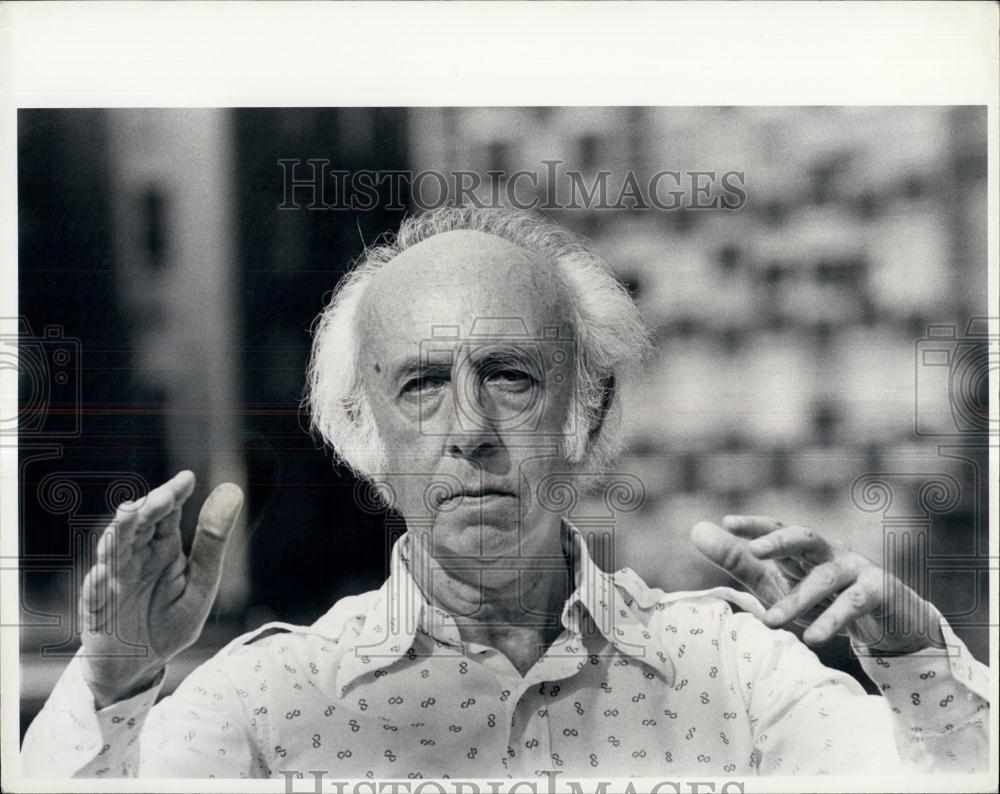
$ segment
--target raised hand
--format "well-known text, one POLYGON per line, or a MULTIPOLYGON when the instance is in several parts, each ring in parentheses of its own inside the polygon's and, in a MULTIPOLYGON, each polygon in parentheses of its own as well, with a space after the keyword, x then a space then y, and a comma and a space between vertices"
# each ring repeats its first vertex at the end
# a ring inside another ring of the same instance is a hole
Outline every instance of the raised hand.
POLYGON ((193 643, 199 637, 218 589, 225 544, 243 504, 243 494, 239 487, 229 482, 216 487, 202 507, 190 556, 183 555, 180 527, 181 509, 195 487, 195 476, 185 470, 138 502, 122 504, 98 543, 96 563, 86 577, 81 594, 83 624, 81 656, 84 676, 101 708, 146 688, 175 655, 193 643))
POLYGON ((874 654, 895 655, 943 645, 939 612, 915 592, 866 557, 851 550, 835 539, 827 538, 803 526, 787 526, 767 516, 725 516, 720 527, 707 521, 700 522, 691 529, 691 540, 707 558, 745 585, 768 607, 762 622, 775 629, 794 622, 806 627, 803 638, 808 644, 821 645, 843 631, 874 654))

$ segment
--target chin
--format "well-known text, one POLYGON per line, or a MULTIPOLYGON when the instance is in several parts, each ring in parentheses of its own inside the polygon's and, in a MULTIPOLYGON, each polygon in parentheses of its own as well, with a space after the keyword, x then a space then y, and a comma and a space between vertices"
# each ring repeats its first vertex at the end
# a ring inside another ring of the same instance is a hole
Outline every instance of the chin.
POLYGON ((433 532, 433 546, 432 551, 435 557, 446 562, 448 557, 473 558, 487 565, 491 560, 501 562, 510 558, 519 556, 521 544, 521 536, 519 524, 514 517, 509 521, 484 518, 471 520, 455 516, 447 516, 436 523, 433 532))

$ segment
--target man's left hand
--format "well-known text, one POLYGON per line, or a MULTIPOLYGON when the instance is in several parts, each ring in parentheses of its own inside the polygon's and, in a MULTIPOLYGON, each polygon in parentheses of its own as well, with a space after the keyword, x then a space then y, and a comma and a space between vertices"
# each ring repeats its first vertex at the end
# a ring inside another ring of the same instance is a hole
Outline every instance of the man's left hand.
POLYGON ((916 652, 928 647, 943 647, 939 612, 905 584, 866 557, 803 526, 788 526, 766 516, 725 516, 721 527, 702 520, 691 529, 691 540, 703 554, 749 588, 768 607, 762 621, 772 629, 795 623, 806 626, 802 639, 812 645, 821 645, 843 631, 875 655, 896 655, 916 652))

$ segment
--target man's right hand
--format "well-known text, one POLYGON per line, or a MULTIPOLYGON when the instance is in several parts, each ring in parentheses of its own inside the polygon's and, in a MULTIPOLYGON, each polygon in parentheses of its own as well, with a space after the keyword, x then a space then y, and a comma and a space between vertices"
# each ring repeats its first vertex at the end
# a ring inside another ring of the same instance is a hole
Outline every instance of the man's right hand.
POLYGON ((83 623, 81 656, 84 676, 100 709, 146 689, 174 656, 195 642, 201 632, 218 589, 225 546, 243 504, 243 492, 231 482, 216 487, 202 507, 190 556, 183 553, 180 530, 181 508, 194 490, 195 476, 185 470, 138 502, 122 504, 98 544, 97 562, 86 577, 81 596, 83 623))

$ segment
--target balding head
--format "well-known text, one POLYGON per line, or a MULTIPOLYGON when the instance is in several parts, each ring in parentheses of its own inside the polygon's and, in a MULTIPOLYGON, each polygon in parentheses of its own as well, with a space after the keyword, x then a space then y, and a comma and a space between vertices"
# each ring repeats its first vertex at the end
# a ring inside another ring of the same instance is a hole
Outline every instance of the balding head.
POLYGON ((388 346, 416 345, 430 339, 435 327, 448 326, 456 327, 461 338, 469 337, 477 320, 503 318, 523 321, 527 336, 540 340, 545 327, 562 325, 569 334, 568 299, 555 275, 552 263, 508 241, 480 231, 457 230, 435 235, 407 249, 389 262, 374 275, 362 301, 358 328, 362 355, 367 361, 363 371, 364 378, 370 370, 384 370, 388 346))

